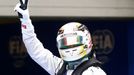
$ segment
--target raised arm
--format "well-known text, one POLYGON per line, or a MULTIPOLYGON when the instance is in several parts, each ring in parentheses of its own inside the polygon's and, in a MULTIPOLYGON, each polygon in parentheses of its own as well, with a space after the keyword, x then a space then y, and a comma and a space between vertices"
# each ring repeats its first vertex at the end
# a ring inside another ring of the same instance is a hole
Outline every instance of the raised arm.
POLYGON ((22 33, 23 41, 27 49, 27 51, 33 60, 36 62, 48 72, 49 74, 54 75, 55 73, 56 68, 58 67, 59 63, 62 63, 62 60, 59 58, 55 56, 48 50, 43 47, 42 43, 38 40, 34 31, 34 28, 32 24, 31 20, 29 16, 29 12, 28 9, 23 10, 23 9, 20 8, 20 4, 17 4, 15 8, 15 12, 16 11, 22 15, 22 18, 20 18, 21 24, 22 33))

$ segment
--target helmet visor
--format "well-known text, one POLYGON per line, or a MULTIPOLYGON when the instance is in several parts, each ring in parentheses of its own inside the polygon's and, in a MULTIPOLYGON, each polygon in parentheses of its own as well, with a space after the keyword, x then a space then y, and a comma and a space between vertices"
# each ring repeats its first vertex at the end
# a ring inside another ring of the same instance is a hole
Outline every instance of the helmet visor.
POLYGON ((75 47, 83 45, 82 40, 83 40, 82 36, 72 36, 68 37, 65 37, 63 38, 58 41, 58 45, 60 49, 66 49, 75 47))

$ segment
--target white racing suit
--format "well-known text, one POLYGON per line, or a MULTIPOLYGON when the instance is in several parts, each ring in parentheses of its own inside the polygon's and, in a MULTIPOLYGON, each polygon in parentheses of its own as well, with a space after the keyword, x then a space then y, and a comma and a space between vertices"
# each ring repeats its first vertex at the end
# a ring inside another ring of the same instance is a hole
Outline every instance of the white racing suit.
MULTIPOLYGON (((35 33, 34 32, 34 28, 32 24, 30 19, 28 20, 23 22, 23 19, 22 22, 22 30, 23 40, 28 52, 32 59, 36 62, 43 68, 51 75, 56 75, 58 71, 59 71, 63 64, 63 60, 62 59, 58 57, 53 55, 48 49, 44 48, 42 44, 37 38, 35 33)), ((81 74, 83 75, 106 75, 104 71, 99 67, 96 67, 92 66, 90 67, 81 74)), ((70 74, 74 71, 72 70, 67 70, 67 71, 66 75, 72 75, 70 74)))
MULTIPOLYGON (((23 41, 26 47, 28 53, 35 62, 36 62, 51 75, 57 75, 58 71, 60 70, 63 65, 64 61, 60 58, 56 56, 53 55, 48 49, 44 48, 42 44, 37 38, 35 33, 34 32, 34 28, 29 17, 29 14, 27 10, 25 11, 21 10, 18 5, 17 7, 16 5, 15 10, 23 15, 23 18, 19 19, 21 20, 21 27, 22 31, 23 41)), ((81 75, 106 75, 104 71, 99 67, 89 66, 91 67, 89 67, 85 70, 83 71, 81 75)), ((66 73, 63 74, 67 75, 72 75, 72 72, 75 70, 66 70, 66 73)))

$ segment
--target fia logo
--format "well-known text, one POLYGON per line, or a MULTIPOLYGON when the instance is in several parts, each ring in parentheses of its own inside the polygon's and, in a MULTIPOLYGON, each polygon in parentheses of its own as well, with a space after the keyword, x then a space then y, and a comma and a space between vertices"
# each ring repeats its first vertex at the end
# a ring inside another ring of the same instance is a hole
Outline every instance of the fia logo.
POLYGON ((109 59, 108 59, 107 55, 111 53, 113 50, 115 42, 114 36, 112 32, 113 31, 107 30, 109 29, 105 29, 103 30, 97 30, 93 33, 92 38, 93 36, 92 40, 93 38, 93 48, 96 52, 96 54, 101 61, 102 59, 102 62, 108 62, 109 59))
POLYGON ((24 58, 28 55, 26 53, 26 49, 20 37, 18 36, 12 36, 9 40, 9 52, 13 60, 13 64, 15 66, 13 67, 20 68, 25 64, 24 62, 24 58))

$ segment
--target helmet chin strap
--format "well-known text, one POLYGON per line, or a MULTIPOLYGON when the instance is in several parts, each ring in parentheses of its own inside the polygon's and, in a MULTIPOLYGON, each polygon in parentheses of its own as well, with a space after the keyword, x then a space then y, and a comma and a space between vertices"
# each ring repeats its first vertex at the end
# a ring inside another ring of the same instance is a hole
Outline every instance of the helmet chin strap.
POLYGON ((68 63, 67 68, 67 69, 72 70, 76 69, 77 65, 78 66, 85 61, 89 60, 90 59, 86 56, 78 60, 70 62, 66 62, 68 63))

